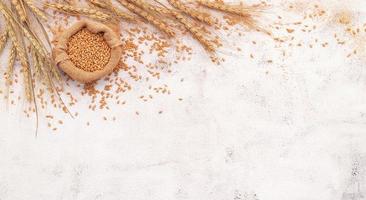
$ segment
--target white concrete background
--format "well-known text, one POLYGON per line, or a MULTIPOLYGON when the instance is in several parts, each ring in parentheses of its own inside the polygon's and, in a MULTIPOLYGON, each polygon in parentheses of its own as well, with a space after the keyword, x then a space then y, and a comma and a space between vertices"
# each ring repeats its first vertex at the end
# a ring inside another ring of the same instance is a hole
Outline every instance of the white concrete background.
MULTIPOLYGON (((71 199, 90 200, 144 200, 199 200, 357 200, 366 198, 366 77, 365 62, 358 58, 347 59, 343 48, 331 44, 329 48, 303 48, 288 50, 290 54, 286 59, 278 57, 280 50, 275 48, 272 40, 254 33, 248 35, 245 40, 238 41, 244 50, 243 55, 226 55, 227 62, 220 66, 212 65, 204 52, 198 52, 191 61, 174 66, 174 73, 162 76, 176 95, 185 98, 183 102, 164 97, 144 106, 139 105, 140 116, 133 115, 134 99, 130 99, 132 106, 127 109, 114 109, 114 113, 118 118, 117 122, 100 122, 89 127, 85 126, 85 121, 78 118, 74 120, 68 119, 61 131, 55 134, 43 126, 35 139, 33 121, 22 117, 22 105, 12 110, 1 109, 0 150, 0 200, 67 200, 71 199), (254 52, 260 59, 249 59, 248 52, 254 52), (161 116, 155 112, 162 107, 165 111, 161 116), (253 39, 259 42, 256 46, 249 44, 253 39), (264 63, 269 58, 274 60, 273 64, 264 63), (182 78, 186 80, 182 83, 178 82, 182 78)), ((331 34, 335 27, 325 27, 317 33, 321 38, 331 34)), ((84 117, 96 117, 101 114, 85 111, 84 117)), ((364 3, 357 6, 360 10, 366 8, 364 3)), ((273 1, 274 5, 281 6, 280 2, 273 1)))

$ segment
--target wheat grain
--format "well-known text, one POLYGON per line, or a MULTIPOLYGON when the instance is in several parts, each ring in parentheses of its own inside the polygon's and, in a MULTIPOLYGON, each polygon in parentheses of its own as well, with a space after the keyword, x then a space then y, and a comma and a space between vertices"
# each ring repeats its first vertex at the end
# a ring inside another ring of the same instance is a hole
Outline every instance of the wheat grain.
POLYGON ((202 22, 206 23, 210 25, 213 25, 214 23, 214 21, 208 13, 205 13, 193 10, 193 9, 188 7, 181 2, 182 1, 176 0, 168 0, 168 1, 172 6, 186 14, 202 22))
POLYGON ((37 7, 34 4, 33 0, 26 0, 25 2, 32 12, 41 19, 45 21, 47 21, 47 17, 45 13, 37 7))
POLYGON ((187 18, 178 12, 173 12, 173 14, 178 21, 182 24, 184 25, 184 26, 192 35, 208 52, 215 52, 216 49, 212 42, 206 39, 202 30, 187 20, 187 18))
POLYGON ((157 18, 153 15, 149 13, 141 8, 125 0, 118 0, 119 3, 126 8, 132 12, 138 15, 146 20, 168 35, 172 37, 175 36, 175 32, 165 23, 157 18))
POLYGON ((56 3, 46 3, 45 6, 61 12, 68 13, 76 15, 84 15, 98 20, 105 21, 109 19, 110 19, 110 17, 109 15, 105 13, 94 9, 86 8, 81 8, 75 7, 68 5, 56 3))

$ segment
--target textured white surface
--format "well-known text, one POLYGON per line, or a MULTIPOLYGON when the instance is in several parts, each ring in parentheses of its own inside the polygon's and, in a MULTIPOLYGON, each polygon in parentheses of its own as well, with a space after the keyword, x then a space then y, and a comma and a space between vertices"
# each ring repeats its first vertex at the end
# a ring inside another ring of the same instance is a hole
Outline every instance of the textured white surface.
MULTIPOLYGON (((101 123, 87 127, 82 119, 65 119, 65 124, 57 134, 51 133, 46 127, 41 129, 38 138, 34 137, 32 121, 22 117, 22 109, 8 111, 1 109, 0 150, 0 200, 82 199, 111 200, 123 199, 134 200, 150 199, 155 200, 181 199, 196 200, 200 199, 223 200, 350 200, 363 199, 366 192, 366 83, 365 59, 347 59, 343 48, 332 44, 327 48, 294 48, 285 59, 280 57, 281 49, 276 49, 272 40, 263 35, 249 34, 245 40, 231 39, 242 44, 244 55, 226 56, 226 62, 220 66, 212 65, 204 52, 198 52, 191 61, 175 66, 172 74, 162 76, 177 96, 185 98, 183 102, 162 97, 149 104, 138 105, 141 115, 133 115, 135 103, 131 99, 129 108, 123 109, 112 109, 118 121, 101 123), (250 60, 248 52, 255 52, 260 58, 250 60), (163 108, 165 113, 158 115, 157 111, 163 108), (257 40, 257 45, 251 45, 251 40, 257 40), (272 58, 273 64, 265 63, 272 58), (178 82, 182 78, 186 80, 182 83, 178 82)), ((316 35, 320 38, 331 34, 334 28, 324 27, 316 35)), ((83 117, 94 118, 99 113, 89 114, 83 117)), ((358 9, 366 8, 364 4, 359 4, 358 9)), ((275 6, 280 7, 281 2, 273 2, 275 6)))

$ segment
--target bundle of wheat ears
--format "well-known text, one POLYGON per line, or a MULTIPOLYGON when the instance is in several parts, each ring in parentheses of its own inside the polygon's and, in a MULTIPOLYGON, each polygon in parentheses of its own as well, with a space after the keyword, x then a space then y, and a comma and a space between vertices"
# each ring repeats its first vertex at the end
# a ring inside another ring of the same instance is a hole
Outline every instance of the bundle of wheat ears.
POLYGON ((10 46, 7 69, 4 77, 7 86, 11 86, 13 81, 13 74, 17 61, 19 61, 24 82, 25 94, 27 100, 37 105, 34 89, 37 83, 41 82, 48 86, 50 92, 58 94, 57 85, 62 84, 62 77, 54 63, 51 53, 51 44, 46 27, 50 15, 46 13, 46 9, 51 9, 57 12, 61 12, 66 15, 87 17, 97 21, 108 22, 113 21, 117 23, 124 21, 131 23, 145 22, 153 26, 168 38, 174 38, 177 34, 177 30, 183 30, 188 33, 202 45, 209 54, 214 53, 221 44, 219 38, 212 36, 208 28, 217 28, 218 21, 212 13, 215 12, 220 12, 224 13, 245 25, 253 29, 258 29, 255 22, 255 18, 262 10, 263 4, 252 6, 245 5, 241 3, 235 4, 229 4, 225 3, 221 0, 192 0, 194 1, 179 0, 78 0, 49 1, 45 2, 28 0, 0 0, 0 10, 3 16, 4 27, 0 39, 0 49, 2 53, 5 46, 10 46), (42 30, 37 32, 33 30, 42 30))

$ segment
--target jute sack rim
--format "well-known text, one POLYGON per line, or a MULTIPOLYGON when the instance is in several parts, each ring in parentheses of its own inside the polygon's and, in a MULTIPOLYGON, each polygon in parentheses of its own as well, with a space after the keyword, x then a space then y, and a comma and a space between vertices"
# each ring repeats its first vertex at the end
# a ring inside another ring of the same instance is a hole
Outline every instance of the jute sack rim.
POLYGON ((122 51, 121 42, 118 35, 109 27, 101 23, 88 20, 82 20, 77 22, 72 26, 63 32, 57 39, 57 44, 53 50, 53 54, 56 64, 67 74, 73 79, 85 83, 87 83, 95 81, 111 73, 117 65, 121 57, 122 51), (104 33, 103 36, 106 42, 111 49, 111 56, 109 61, 103 69, 92 72, 88 72, 78 68, 71 61, 67 52, 67 45, 69 38, 84 28, 88 30, 93 33, 104 33))

